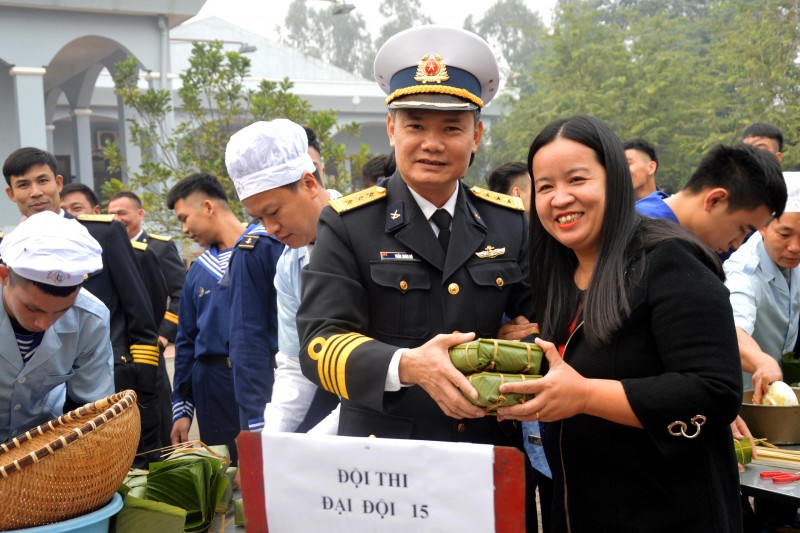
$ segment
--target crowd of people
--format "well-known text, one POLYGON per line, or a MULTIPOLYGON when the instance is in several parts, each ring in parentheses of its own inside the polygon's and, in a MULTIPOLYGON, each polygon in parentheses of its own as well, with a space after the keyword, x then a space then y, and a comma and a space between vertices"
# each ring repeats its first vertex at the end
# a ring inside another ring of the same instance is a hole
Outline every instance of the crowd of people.
POLYGON ((743 143, 711 147, 678 193, 658 190, 656 148, 642 138, 621 142, 605 122, 583 114, 555 120, 531 136, 527 162, 509 162, 492 171, 486 188, 462 182, 483 135, 482 108, 496 95, 500 74, 493 52, 481 38, 466 30, 424 25, 392 36, 375 56, 375 78, 387 95, 387 134, 393 150, 365 164, 363 190, 344 196, 326 186, 320 146, 312 130, 285 119, 254 123, 231 135, 225 155, 228 172, 251 223, 243 225, 218 178, 201 172, 179 180, 164 198, 188 237, 206 250, 187 269, 171 238, 146 233, 141 199, 132 191, 111 196, 104 215, 95 192, 82 184, 64 184, 52 153, 24 147, 8 156, 3 167, 7 195, 19 208, 23 221, 0 241, 1 336, 0 442, 77 406, 123 389, 135 389, 142 416, 137 466, 146 466, 164 447, 185 442, 196 418, 203 443, 228 445, 234 464, 239 430, 325 433, 504 445, 526 451, 527 531, 742 531, 760 527, 740 493, 734 441, 751 434, 738 415, 744 388, 754 388, 754 402, 782 377, 781 355, 795 350, 800 317, 800 183, 781 173, 783 135, 772 125, 757 123, 743 132, 743 143), (546 357, 542 379, 501 385, 501 392, 529 393, 533 399, 490 415, 467 399, 478 392, 450 362, 449 347, 477 338, 534 339, 546 357), (171 384, 165 371, 164 348, 175 343, 175 373, 171 384))

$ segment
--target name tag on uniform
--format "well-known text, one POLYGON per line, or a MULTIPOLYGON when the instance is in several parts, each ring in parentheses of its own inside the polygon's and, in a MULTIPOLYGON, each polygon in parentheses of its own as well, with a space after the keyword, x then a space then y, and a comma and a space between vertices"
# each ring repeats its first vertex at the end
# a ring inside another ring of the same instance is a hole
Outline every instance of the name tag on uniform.
POLYGON ((408 252, 396 252, 380 251, 380 261, 421 261, 415 257, 412 253, 408 252))

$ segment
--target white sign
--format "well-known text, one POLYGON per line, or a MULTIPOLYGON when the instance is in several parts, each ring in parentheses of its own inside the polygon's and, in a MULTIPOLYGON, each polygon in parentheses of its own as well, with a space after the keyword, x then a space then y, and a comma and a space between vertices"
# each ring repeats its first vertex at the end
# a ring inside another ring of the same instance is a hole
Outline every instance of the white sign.
POLYGON ((378 532, 450 533, 457 531, 476 533, 491 533, 495 532, 493 461, 493 447, 488 445, 282 433, 262 433, 265 496, 269 533, 292 533, 300 531, 333 533, 378 532))

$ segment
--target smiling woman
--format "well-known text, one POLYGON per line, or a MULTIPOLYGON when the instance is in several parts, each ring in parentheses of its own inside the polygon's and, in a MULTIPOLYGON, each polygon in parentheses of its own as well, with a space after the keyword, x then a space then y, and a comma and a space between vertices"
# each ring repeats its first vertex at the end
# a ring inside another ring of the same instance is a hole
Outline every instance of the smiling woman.
POLYGON ((528 159, 537 216, 531 218, 531 283, 543 337, 553 343, 537 339, 551 367, 542 380, 504 384, 500 391, 534 394, 534 398, 521 405, 497 409, 503 419, 545 421, 542 437, 554 480, 553 529, 577 531, 741 531, 741 515, 736 462, 728 424, 736 417, 741 399, 741 383, 732 314, 718 261, 708 249, 674 223, 642 217, 635 213, 631 178, 621 143, 604 123, 592 117, 578 116, 552 122, 533 140, 528 159))

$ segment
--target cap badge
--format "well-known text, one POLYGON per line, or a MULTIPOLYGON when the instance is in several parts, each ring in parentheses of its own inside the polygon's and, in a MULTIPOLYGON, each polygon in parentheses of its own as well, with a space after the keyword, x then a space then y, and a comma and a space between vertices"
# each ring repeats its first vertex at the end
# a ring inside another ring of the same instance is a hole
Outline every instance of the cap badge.
POLYGON ((50 271, 47 275, 47 279, 51 281, 54 285, 58 286, 71 277, 70 275, 60 271, 50 271))
POLYGON ((420 83, 440 83, 449 80, 449 75, 442 57, 437 54, 425 54, 420 60, 414 80, 420 83))

